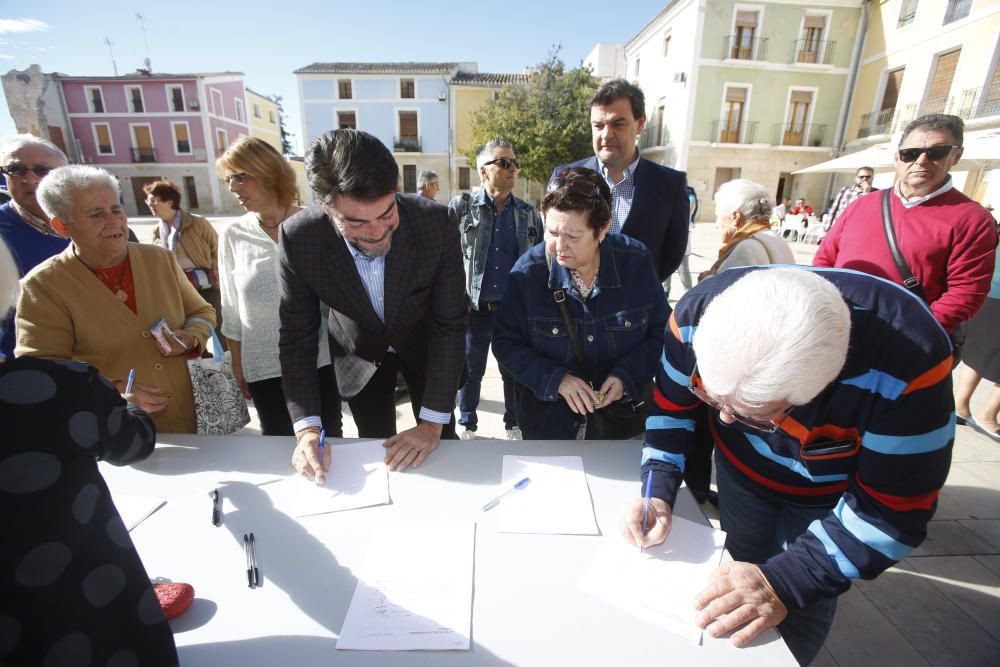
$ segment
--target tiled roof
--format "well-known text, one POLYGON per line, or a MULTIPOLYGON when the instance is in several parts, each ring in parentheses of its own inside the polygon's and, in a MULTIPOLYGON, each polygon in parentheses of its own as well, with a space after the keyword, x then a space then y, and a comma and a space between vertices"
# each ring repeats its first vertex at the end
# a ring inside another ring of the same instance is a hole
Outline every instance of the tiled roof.
POLYGON ((528 78, 526 74, 494 73, 479 73, 457 72, 451 80, 451 83, 457 85, 473 85, 498 87, 516 84, 522 84, 526 82, 528 78))
POLYGON ((111 81, 118 80, 150 80, 181 79, 203 77, 232 76, 243 76, 244 72, 232 71, 224 71, 222 72, 178 73, 161 73, 141 74, 134 72, 118 76, 108 75, 80 76, 72 76, 61 73, 53 73, 52 76, 61 80, 107 80, 111 81))
POLYGON ((353 73, 360 74, 383 73, 425 73, 448 74, 458 67, 460 63, 406 62, 338 62, 322 63, 318 62, 296 70, 292 73, 353 73))

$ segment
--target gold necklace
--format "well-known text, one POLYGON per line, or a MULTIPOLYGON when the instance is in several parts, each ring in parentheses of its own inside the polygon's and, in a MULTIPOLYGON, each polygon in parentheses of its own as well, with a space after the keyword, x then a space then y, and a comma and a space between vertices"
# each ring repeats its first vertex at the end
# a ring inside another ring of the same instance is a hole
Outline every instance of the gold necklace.
POLYGON ((270 230, 274 229, 278 226, 285 220, 290 209, 290 205, 286 207, 286 208, 281 219, 280 218, 278 222, 271 226, 267 226, 263 221, 260 215, 255 214, 256 218, 257 216, 258 223, 262 228, 266 230, 270 230))

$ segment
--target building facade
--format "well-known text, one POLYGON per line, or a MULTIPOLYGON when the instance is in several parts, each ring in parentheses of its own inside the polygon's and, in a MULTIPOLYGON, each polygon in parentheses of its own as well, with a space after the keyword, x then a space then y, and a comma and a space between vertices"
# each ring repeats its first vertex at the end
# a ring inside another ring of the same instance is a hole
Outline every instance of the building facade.
POLYGON ((726 0, 679 0, 669 4, 625 44, 626 77, 642 86, 647 100, 647 124, 639 143, 645 157, 687 172, 689 182, 703 203, 699 216, 703 221, 713 219, 713 207, 705 205, 722 183, 735 178, 747 178, 763 184, 778 199, 803 197, 818 210, 824 208, 829 178, 822 175, 793 176, 794 171, 829 159, 834 153, 852 63, 855 59, 862 0, 824 0, 812 3, 795 0, 745 3, 726 0))
POLYGON ((278 152, 282 152, 281 129, 280 109, 277 101, 269 97, 256 92, 250 88, 246 88, 247 105, 249 125, 249 136, 259 138, 273 146, 278 152))

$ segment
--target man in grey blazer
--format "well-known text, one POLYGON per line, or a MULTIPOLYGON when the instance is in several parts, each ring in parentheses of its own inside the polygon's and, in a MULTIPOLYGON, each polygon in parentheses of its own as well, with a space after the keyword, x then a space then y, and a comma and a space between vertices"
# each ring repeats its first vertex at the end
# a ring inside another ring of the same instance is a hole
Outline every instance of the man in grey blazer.
POLYGON ((306 173, 317 202, 282 224, 279 255, 281 288, 279 352, 283 376, 283 388, 298 441, 292 460, 295 470, 321 484, 329 467, 329 447, 320 462, 317 453, 321 428, 319 390, 315 369, 321 303, 329 308, 328 339, 341 395, 348 400, 361 437, 386 437, 386 462, 393 471, 419 466, 443 437, 455 438, 454 401, 465 367, 466 306, 463 263, 457 220, 448 208, 420 196, 397 194, 398 167, 389 150, 374 136, 357 130, 332 130, 311 144, 305 158, 306 173), (397 371, 402 373, 409 387, 417 426, 396 435, 394 391, 397 371))

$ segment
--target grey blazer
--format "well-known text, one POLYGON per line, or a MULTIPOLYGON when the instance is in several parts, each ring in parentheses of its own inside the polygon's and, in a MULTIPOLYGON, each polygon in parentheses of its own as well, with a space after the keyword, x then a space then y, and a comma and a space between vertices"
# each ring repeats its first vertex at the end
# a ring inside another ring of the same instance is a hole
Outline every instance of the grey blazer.
POLYGON ((396 195, 400 221, 385 263, 384 300, 385 325, 378 317, 366 293, 347 245, 328 216, 315 204, 293 216, 281 226, 279 267, 281 285, 279 351, 283 379, 282 386, 292 421, 320 414, 320 390, 315 365, 319 335, 320 302, 329 306, 328 339, 341 394, 349 399, 360 391, 391 346, 402 362, 425 379, 424 407, 450 414, 465 366, 465 338, 467 311, 464 284, 464 269, 456 216, 447 207, 417 195, 396 195))

